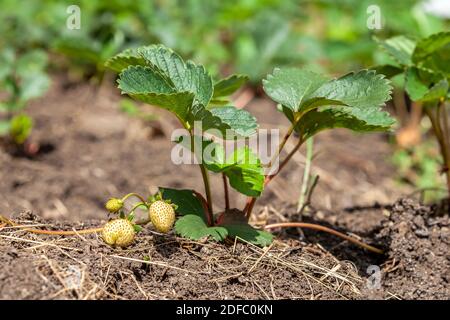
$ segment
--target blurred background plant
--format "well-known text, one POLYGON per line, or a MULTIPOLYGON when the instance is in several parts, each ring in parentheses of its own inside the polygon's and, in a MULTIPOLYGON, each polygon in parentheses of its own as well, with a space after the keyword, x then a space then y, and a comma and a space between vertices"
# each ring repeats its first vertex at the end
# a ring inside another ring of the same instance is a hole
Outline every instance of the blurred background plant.
POLYGON ((48 88, 50 83, 50 79, 44 71, 47 64, 47 56, 44 51, 37 49, 29 50, 21 55, 12 48, 4 48, 0 53, 0 82, 1 86, 0 113, 0 136, 8 143, 12 143, 18 146, 22 146, 27 140, 32 130, 33 122, 31 118, 24 113, 29 101, 44 94, 48 88))
POLYGON ((401 33, 413 37, 423 37, 445 29, 449 21, 425 12, 423 1, 413 0, 392 1, 388 0, 241 0, 230 2, 226 1, 176 0, 131 1, 121 0, 77 1, 81 14, 81 29, 70 30, 65 26, 69 14, 66 9, 75 3, 69 0, 29 0, 18 9, 16 0, 2 0, 0 7, 0 16, 2 20, 0 46, 13 47, 19 51, 35 47, 48 49, 68 57, 66 62, 70 68, 82 67, 86 75, 104 71, 103 62, 112 55, 126 48, 151 43, 161 43, 173 48, 178 52, 210 67, 213 74, 236 72, 248 74, 255 84, 276 65, 309 64, 313 68, 335 73, 380 63, 387 57, 378 52, 372 38, 374 34, 381 38, 401 33), (382 29, 370 30, 367 26, 368 13, 367 8, 372 5, 378 5, 382 16, 382 29))

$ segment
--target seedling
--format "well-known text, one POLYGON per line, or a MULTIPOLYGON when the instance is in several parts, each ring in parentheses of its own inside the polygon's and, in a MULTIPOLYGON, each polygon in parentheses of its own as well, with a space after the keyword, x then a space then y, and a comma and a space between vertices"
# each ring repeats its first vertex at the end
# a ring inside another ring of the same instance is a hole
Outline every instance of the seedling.
POLYGON ((33 122, 31 118, 24 113, 29 101, 42 95, 49 87, 49 79, 45 73, 45 69, 47 64, 47 57, 45 53, 39 50, 34 50, 22 55, 17 55, 13 50, 5 49, 0 54, 0 84, 5 97, 0 103, 0 137, 8 143, 12 143, 22 149, 31 133, 33 122))
POLYGON ((417 41, 403 36, 399 36, 389 39, 383 41, 379 40, 380 45, 395 61, 391 64, 379 66, 376 69, 390 77, 401 75, 404 80, 404 88, 410 98, 414 102, 411 106, 413 110, 422 109, 426 116, 430 119, 434 135, 438 141, 443 162, 441 172, 445 173, 447 182, 448 191, 450 195, 450 128, 448 122, 448 112, 446 104, 450 98, 449 89, 450 69, 449 65, 450 49, 450 32, 441 32, 417 41))
POLYGON ((228 237, 237 237, 259 245, 267 245, 274 239, 270 233, 255 229, 248 224, 254 203, 265 187, 286 164, 293 155, 307 139, 324 130, 339 127, 361 132, 388 130, 395 121, 380 109, 389 98, 391 89, 388 81, 373 71, 364 70, 335 79, 329 79, 307 70, 290 68, 278 69, 263 82, 265 92, 279 104, 279 110, 285 114, 291 124, 269 166, 273 165, 280 155, 287 141, 295 131, 299 137, 296 146, 281 163, 278 171, 265 175, 259 158, 247 147, 237 148, 231 156, 224 161, 224 150, 211 137, 204 134, 207 129, 215 129, 217 133, 223 133, 227 130, 234 132, 231 139, 246 138, 256 133, 258 125, 254 117, 245 110, 240 110, 230 105, 228 97, 245 82, 246 77, 237 74, 215 82, 203 66, 182 59, 178 54, 161 45, 153 45, 126 51, 108 60, 106 66, 119 73, 118 84, 123 93, 133 98, 169 110, 187 131, 189 139, 179 139, 179 143, 189 148, 195 155, 198 161, 205 188, 205 197, 192 190, 178 190, 160 187, 161 196, 178 206, 177 213, 180 217, 175 224, 175 232, 184 237, 195 239, 206 237, 221 241, 228 237), (213 199, 209 179, 210 173, 220 173, 223 179, 226 208, 224 212, 213 213, 213 199), (229 209, 228 194, 228 184, 237 191, 249 197, 244 210, 229 209), (201 122, 204 131, 199 133, 194 130, 196 120, 201 122), (214 151, 209 159, 204 158, 206 148, 214 151))
MULTIPOLYGON (((149 210, 149 217, 158 231, 167 232, 173 223, 175 210, 179 217, 174 228, 178 235, 192 239, 210 238, 222 242, 226 237, 237 238, 262 246, 268 246, 274 238, 271 233, 253 228, 248 222, 255 202, 267 184, 282 170, 304 142, 323 130, 335 128, 347 128, 358 132, 381 131, 388 130, 395 121, 380 109, 389 98, 391 89, 388 80, 372 71, 364 70, 335 79, 329 79, 307 70, 291 68, 277 69, 263 81, 264 90, 278 105, 278 109, 292 123, 267 167, 269 173, 265 174, 260 159, 246 146, 236 148, 228 157, 222 145, 216 142, 214 136, 234 140, 250 137, 255 134, 258 126, 254 117, 246 111, 235 108, 229 101, 229 96, 245 82, 246 76, 234 75, 215 82, 204 67, 183 59, 173 51, 161 45, 153 45, 126 51, 108 60, 106 66, 119 73, 118 84, 123 93, 135 99, 167 110, 177 118, 188 134, 175 141, 194 154, 204 182, 205 197, 195 190, 182 190, 160 187, 158 194, 147 199, 132 192, 121 199, 113 198, 107 202, 106 207, 109 212, 132 221, 134 217, 134 210, 142 206, 149 210), (220 174, 224 183, 225 211, 217 213, 213 211, 213 195, 208 177, 213 173, 220 174), (244 210, 229 208, 228 185, 240 193, 249 197, 244 210), (281 162, 277 171, 273 166, 281 155, 287 141, 295 131, 298 136, 296 145, 281 162), (139 199, 126 216, 123 211, 125 201, 133 196, 139 199), (195 123, 199 121, 204 131, 196 130, 195 123)), ((266 229, 295 226, 329 232, 377 253, 382 251, 353 238, 319 224, 293 223, 266 225, 266 229)), ((90 230, 97 233, 106 229, 101 228, 90 230)), ((126 231, 126 240, 131 239, 126 231)), ((62 234, 54 230, 52 234, 62 234)))

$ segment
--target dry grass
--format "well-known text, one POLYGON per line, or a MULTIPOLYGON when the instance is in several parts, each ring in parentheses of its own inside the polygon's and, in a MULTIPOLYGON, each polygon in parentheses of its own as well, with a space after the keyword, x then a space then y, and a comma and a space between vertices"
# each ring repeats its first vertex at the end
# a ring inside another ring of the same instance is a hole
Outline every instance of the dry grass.
MULTIPOLYGON (((3 225, 0 229, 0 263, 13 267, 16 261, 28 260, 28 265, 12 274, 13 282, 0 278, 0 298, 65 299, 181 299, 211 298, 226 299, 234 298, 265 299, 328 299, 332 298, 345 299, 358 298, 363 281, 352 263, 339 261, 319 246, 302 246, 297 242, 275 241, 270 247, 260 248, 244 241, 236 240, 225 245, 206 241, 192 241, 171 236, 156 235, 148 230, 141 233, 137 242, 126 250, 117 250, 107 247, 96 234, 70 237, 56 237, 36 235, 3 225)), ((15 221, 33 227, 43 225, 38 221, 15 221)), ((52 226, 45 224, 47 229, 52 226)), ((73 226, 64 226, 68 229, 73 226)))

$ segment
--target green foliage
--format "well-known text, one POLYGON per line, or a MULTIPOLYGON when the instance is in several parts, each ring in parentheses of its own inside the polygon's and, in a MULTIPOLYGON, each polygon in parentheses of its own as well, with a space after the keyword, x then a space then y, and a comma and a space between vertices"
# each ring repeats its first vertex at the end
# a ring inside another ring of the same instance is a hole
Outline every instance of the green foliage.
POLYGON ((373 71, 364 70, 356 73, 350 73, 337 79, 329 80, 315 73, 302 69, 274 69, 276 70, 263 81, 265 92, 274 100, 282 105, 281 110, 291 122, 295 129, 300 135, 303 141, 323 130, 340 127, 362 132, 389 130, 394 121, 388 114, 380 109, 390 97, 391 88, 388 81, 373 71))
POLYGON ((259 159, 247 146, 237 149, 225 159, 224 151, 221 145, 216 144, 214 150, 214 158, 207 159, 205 162, 206 168, 214 172, 223 173, 228 177, 231 187, 232 187, 241 193, 253 197, 258 197, 262 193, 264 186, 264 172, 259 159))
MULTIPOLYGON (((118 85, 122 92, 138 100, 161 107, 173 113, 190 134, 180 138, 179 143, 195 155, 201 166, 203 175, 205 170, 223 174, 234 189, 243 194, 253 198, 260 197, 266 180, 259 158, 246 146, 238 148, 230 155, 226 155, 225 149, 202 132, 195 132, 195 123, 200 120, 203 130, 215 130, 222 133, 228 129, 234 132, 232 139, 252 136, 258 127, 255 118, 246 111, 230 106, 218 106, 210 102, 214 99, 223 98, 232 93, 245 81, 245 77, 235 75, 213 83, 212 78, 203 66, 184 60, 172 50, 161 45, 151 45, 122 53, 108 60, 105 64, 119 73, 118 85)), ((340 127, 363 132, 389 129, 394 121, 381 108, 390 97, 391 88, 387 80, 373 71, 364 70, 356 73, 350 73, 337 79, 330 80, 323 76, 303 69, 285 68, 277 69, 263 82, 266 93, 283 107, 280 108, 292 123, 292 127, 298 132, 302 141, 325 129, 340 127)), ((179 206, 178 213, 184 215, 176 223, 175 227, 177 234, 194 239, 209 237, 219 241, 228 236, 237 237, 261 245, 266 245, 272 241, 272 236, 266 232, 255 230, 247 222, 228 218, 217 225, 205 219, 211 220, 210 212, 205 212, 207 206, 211 210, 208 182, 204 182, 208 199, 204 209, 191 190, 178 191, 169 189, 161 189, 164 197, 179 206)))
POLYGON ((178 206, 177 213, 182 216, 176 221, 175 228, 176 233, 183 237, 195 240, 205 238, 209 238, 216 241, 223 241, 228 237, 233 238, 237 237, 257 245, 264 246, 268 245, 272 242, 273 237, 270 233, 256 229, 245 223, 237 223, 212 226, 208 226, 202 206, 200 202, 194 195, 193 190, 179 190, 167 188, 159 188, 164 200, 169 200, 174 204, 178 206))
POLYGON ((439 158, 436 145, 430 140, 426 140, 425 142, 410 149, 400 149, 395 152, 392 157, 392 162, 397 168, 397 172, 396 177, 400 184, 412 186, 423 192, 425 202, 430 202, 437 201, 445 197, 446 193, 444 179, 435 173, 439 171, 442 164, 439 158))
POLYGON ((214 91, 213 98, 218 98, 227 97, 234 93, 236 91, 247 82, 248 78, 247 76, 243 75, 237 75, 235 74, 216 82, 214 85, 214 91))
POLYGON ((164 1, 80 0, 75 3, 69 0, 42 0, 29 3, 19 11, 16 0, 2 0, 0 4, 0 19, 3 23, 0 27, 0 49, 7 44, 22 52, 32 48, 51 49, 66 56, 66 66, 87 76, 97 75, 100 79, 104 71, 104 62, 108 57, 128 48, 150 43, 162 43, 174 49, 183 55, 209 66, 212 74, 216 76, 231 68, 234 72, 248 74, 253 84, 257 84, 273 66, 309 65, 316 70, 340 73, 346 70, 379 63, 380 56, 373 51, 375 46, 371 39, 372 34, 382 37, 403 33, 411 37, 423 37, 445 29, 449 22, 423 11, 420 0, 346 0, 296 1, 274 0, 252 1, 244 0, 232 1, 168 0, 164 1), (366 24, 368 17, 367 9, 371 5, 377 5, 383 13, 396 13, 383 15, 382 30, 370 30, 366 24), (81 8, 81 29, 71 31, 65 27, 68 16, 67 7, 74 4, 81 8))
MULTIPOLYGON (((432 125, 432 129, 438 142, 443 162, 443 170, 446 174, 447 180, 447 185, 450 186, 450 173, 447 171, 450 166, 450 148, 448 132, 448 117, 445 102, 448 101, 450 94, 449 90, 450 72, 449 62, 450 60, 450 32, 440 32, 412 43, 408 46, 408 50, 404 51, 403 60, 398 60, 399 65, 394 67, 399 67, 403 70, 404 88, 411 100, 423 106, 424 112, 430 120, 432 125)), ((418 146, 416 151, 423 155, 418 158, 420 163, 414 162, 406 166, 406 170, 412 170, 411 167, 415 167, 419 172, 418 177, 414 179, 413 183, 417 186, 423 188, 435 187, 435 179, 430 177, 431 171, 435 176, 439 171, 435 161, 430 160, 420 148, 425 146, 418 146)), ((402 153, 398 153, 393 157, 397 164, 403 163, 410 156, 406 152, 402 153)), ((382 47, 393 40, 389 39, 381 42, 382 47)), ((391 51, 390 53, 394 58, 399 55, 391 51)), ((418 107, 418 105, 414 105, 411 107, 418 107)))
MULTIPOLYGON (((190 61, 185 61, 176 53, 163 45, 152 45, 120 53, 106 62, 106 66, 119 73, 118 85, 122 92, 133 98, 165 109, 173 113, 189 132, 189 136, 183 138, 180 143, 196 155, 204 167, 212 172, 221 173, 228 177, 231 187, 246 195, 256 197, 263 191, 264 175, 259 159, 246 147, 238 149, 230 156, 225 158, 224 148, 209 139, 205 139, 202 131, 200 137, 194 130, 196 122, 201 122, 202 130, 209 132, 213 129, 221 133, 234 132, 231 136, 227 135, 221 136, 226 139, 236 139, 236 137, 248 137, 254 134, 257 128, 256 119, 246 111, 230 106, 218 106, 210 102, 213 98, 226 98, 238 89, 246 80, 245 76, 234 75, 213 84, 212 78, 202 65, 198 65, 190 61), (208 159, 203 159, 208 147, 211 151, 208 159)), ((227 226, 208 226, 204 216, 203 208, 192 192, 187 190, 179 191, 167 189, 161 189, 164 199, 170 199, 178 208, 178 212, 184 216, 176 222, 175 228, 178 234, 193 239, 211 237, 218 241, 223 240, 228 234, 227 226)), ((254 243, 261 243, 268 239, 248 226, 241 235, 247 239, 254 237, 254 243)), ((239 235, 239 229, 234 228, 233 236, 239 235)))
POLYGON ((47 65, 47 55, 41 50, 31 50, 21 55, 18 54, 12 49, 7 48, 0 52, 0 85, 5 98, 0 103, 0 116, 3 115, 5 119, 0 121, 0 136, 7 137, 15 143, 19 145, 23 144, 31 133, 33 123, 31 118, 22 113, 29 101, 44 94, 49 87, 50 81, 45 72, 47 65))
POLYGON ((405 36, 398 36, 382 41, 377 39, 377 41, 382 48, 398 63, 402 65, 411 65, 412 54, 414 50, 415 46, 415 41, 405 36))
POLYGON ((17 115, 11 119, 9 131, 11 137, 14 142, 19 145, 24 143, 28 137, 31 132, 33 124, 32 120, 29 116, 25 115, 17 115))
POLYGON ((405 39, 405 37, 399 36, 383 41, 379 41, 380 45, 385 48, 390 44, 395 43, 398 50, 392 50, 388 51, 394 59, 396 59, 399 65, 394 67, 399 67, 404 70, 405 88, 412 101, 427 102, 439 101, 441 99, 445 99, 448 94, 448 82, 450 78, 449 59, 450 61, 450 32, 441 32, 415 42, 408 39, 408 45, 400 45, 398 39, 405 39))
MULTIPOLYGON (((224 108, 209 104, 214 93, 214 88, 212 78, 202 65, 197 65, 191 61, 186 62, 177 54, 171 50, 161 45, 153 45, 140 48, 134 51, 135 55, 132 60, 128 54, 120 54, 107 61, 106 66, 111 66, 116 70, 122 69, 118 81, 120 90, 133 98, 165 109, 175 114, 185 127, 190 128, 194 126, 194 122, 201 121, 204 130, 215 129, 224 134, 227 129, 232 131, 239 136, 248 136, 254 134, 257 127, 256 119, 244 110, 240 110, 232 106, 224 108), (137 61, 138 65, 129 65, 137 61)), ((223 97, 226 93, 231 93, 237 88, 236 83, 242 83, 240 76, 235 76, 233 82, 228 79, 220 81, 224 84, 219 87, 219 94, 223 97)), ((234 138, 234 136, 224 136, 224 138, 234 138)))

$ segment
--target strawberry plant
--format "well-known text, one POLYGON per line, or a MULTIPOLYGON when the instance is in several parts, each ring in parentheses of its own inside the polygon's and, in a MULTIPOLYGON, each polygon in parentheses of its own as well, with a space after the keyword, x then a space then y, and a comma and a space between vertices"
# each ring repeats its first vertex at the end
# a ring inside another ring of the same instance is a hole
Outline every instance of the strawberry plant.
POLYGON ((448 112, 446 104, 450 97, 449 89, 450 73, 449 61, 450 57, 450 32, 441 32, 419 40, 418 41, 404 36, 397 36, 383 41, 379 40, 380 46, 391 56, 393 60, 391 64, 382 65, 377 67, 379 71, 391 77, 397 76, 402 77, 405 90, 412 102, 411 108, 415 111, 420 110, 428 117, 431 123, 433 132, 438 142, 440 148, 440 152, 443 160, 442 171, 446 176, 448 190, 450 194, 450 128, 448 122, 448 112))
POLYGON ((0 101, 0 136, 7 144, 12 143, 18 147, 23 147, 27 140, 31 132, 33 124, 32 120, 24 111, 30 100, 41 96, 49 87, 49 79, 45 72, 47 61, 47 56, 43 51, 37 50, 31 50, 24 54, 19 55, 11 49, 4 49, 0 54, 0 83, 3 95, 0 101))
POLYGON ((277 69, 263 81, 264 91, 278 104, 278 108, 291 123, 290 127, 269 164, 267 175, 258 156, 247 146, 238 147, 227 157, 223 146, 213 136, 234 140, 247 138, 255 134, 258 126, 255 118, 247 111, 238 109, 230 104, 228 97, 244 83, 247 77, 235 75, 215 82, 204 67, 183 59, 169 48, 161 45, 152 45, 124 51, 107 61, 106 66, 119 73, 118 86, 121 91, 134 99, 160 107, 172 113, 186 131, 186 135, 175 141, 194 154, 203 177, 205 197, 193 190, 179 190, 160 187, 161 198, 176 204, 179 217, 175 224, 175 232, 181 236, 193 239, 209 237, 220 242, 227 237, 237 237, 259 245, 268 245, 272 240, 272 235, 265 231, 254 229, 248 222, 255 202, 265 187, 286 164, 305 141, 323 130, 335 128, 346 128, 360 132, 381 131, 388 130, 395 121, 381 108, 389 98, 391 89, 388 80, 372 71, 364 70, 335 79, 330 79, 307 70, 290 68, 277 69), (218 213, 213 212, 213 195, 208 177, 214 172, 223 176, 226 205, 225 211, 218 213), (233 189, 249 197, 244 210, 228 208, 228 183, 233 189), (295 131, 298 135, 298 141, 295 147, 281 163, 277 171, 274 166, 288 140, 295 131), (201 122, 203 132, 195 129, 196 122, 201 122))

